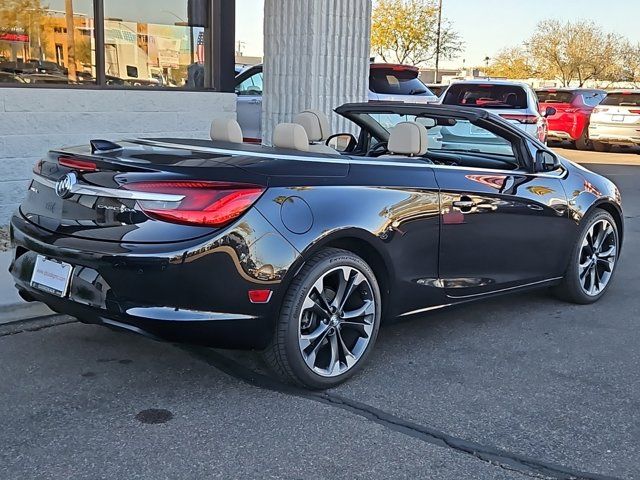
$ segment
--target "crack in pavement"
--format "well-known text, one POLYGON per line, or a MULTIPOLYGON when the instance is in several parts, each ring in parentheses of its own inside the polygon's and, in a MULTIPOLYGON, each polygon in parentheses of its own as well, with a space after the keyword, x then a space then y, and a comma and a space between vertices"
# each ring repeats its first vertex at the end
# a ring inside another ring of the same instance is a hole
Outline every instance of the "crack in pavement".
MULTIPOLYGON (((534 478, 565 480, 621 480, 616 477, 577 471, 570 468, 521 455, 452 436, 427 426, 411 422, 369 405, 332 393, 310 391, 280 382, 276 379, 255 371, 210 348, 173 344, 183 351, 230 376, 254 387, 322 403, 357 415, 384 427, 438 447, 451 449, 505 470, 534 478)), ((0 337, 8 336, 28 332, 35 332, 57 326, 80 322, 74 318, 57 315, 0 325, 0 337)))
POLYGON ((36 332, 41 330, 63 325, 74 323, 80 323, 77 319, 58 314, 54 314, 52 315, 43 317, 39 317, 2 324, 0 324, 0 338, 3 337, 29 332, 36 332))
POLYGON ((619 478, 592 473, 577 471, 570 468, 521 455, 452 436, 432 428, 411 422, 369 405, 331 393, 323 392, 314 392, 286 384, 244 366, 226 356, 204 347, 177 345, 184 351, 225 373, 250 385, 259 388, 314 401, 350 412, 387 428, 431 444, 472 456, 491 465, 534 478, 545 478, 563 480, 619 480, 619 478))

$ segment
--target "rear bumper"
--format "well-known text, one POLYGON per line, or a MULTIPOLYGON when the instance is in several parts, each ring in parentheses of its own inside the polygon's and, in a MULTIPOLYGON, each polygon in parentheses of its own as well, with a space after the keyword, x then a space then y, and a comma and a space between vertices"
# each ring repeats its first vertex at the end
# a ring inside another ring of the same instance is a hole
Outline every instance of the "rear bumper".
POLYGON ((589 128, 589 138, 594 141, 598 141, 611 144, 622 145, 628 145, 632 146, 636 145, 640 145, 640 125, 625 126, 617 125, 592 124, 589 128))
POLYGON ((227 348, 263 348, 270 340, 274 315, 280 302, 280 284, 289 267, 299 257, 294 248, 268 224, 257 211, 250 211, 243 219, 250 222, 252 229, 230 228, 217 236, 198 240, 189 245, 184 244, 126 245, 114 242, 99 242, 58 237, 32 224, 20 216, 14 216, 11 223, 12 234, 16 248, 15 258, 10 268, 17 289, 27 296, 45 303, 54 311, 76 317, 81 321, 126 330, 164 340, 227 348), (74 265, 67 296, 61 298, 32 287, 30 283, 37 255, 41 255, 74 265), (252 304, 248 297, 248 290, 271 289, 273 294, 268 304, 252 304))
POLYGON ((548 139, 553 140, 560 140, 571 141, 576 140, 568 133, 563 131, 553 130, 549 130, 547 135, 548 139))
POLYGON ((558 140, 574 141, 579 139, 582 135, 588 123, 588 117, 581 116, 576 114, 562 113, 560 119, 548 118, 548 138, 558 140))

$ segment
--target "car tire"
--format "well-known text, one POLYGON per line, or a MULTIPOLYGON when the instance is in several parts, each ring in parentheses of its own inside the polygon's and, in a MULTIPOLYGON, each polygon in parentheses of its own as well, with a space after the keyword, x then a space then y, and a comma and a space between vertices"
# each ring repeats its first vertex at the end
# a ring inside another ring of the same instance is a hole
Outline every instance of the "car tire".
POLYGON ((617 225, 612 215, 602 209, 597 209, 582 221, 580 231, 572 251, 568 267, 560 284, 554 288, 554 292, 559 299, 578 304, 590 304, 599 300, 607 291, 615 274, 620 248, 620 239, 617 225), (612 232, 604 236, 600 240, 599 232, 612 232))
POLYGON ((595 151, 600 152, 611 152, 612 148, 612 144, 602 143, 604 142, 593 141, 592 144, 595 151))
POLYGON ((585 128, 582 133, 580 137, 576 139, 574 143, 577 150, 586 151, 586 150, 590 150, 593 148, 588 136, 588 128, 585 128))
POLYGON ((307 261, 291 283, 284 297, 272 340, 264 353, 264 358, 276 375, 287 382, 310 389, 321 390, 337 386, 355 374, 366 362, 375 344, 381 320, 381 294, 374 272, 364 260, 350 251, 328 248, 319 252, 307 261), (340 308, 338 296, 341 278, 346 282, 344 290, 352 292, 340 308), (361 311, 365 313, 361 317, 349 316, 361 311), (355 287, 351 289, 349 283, 352 279, 355 287))

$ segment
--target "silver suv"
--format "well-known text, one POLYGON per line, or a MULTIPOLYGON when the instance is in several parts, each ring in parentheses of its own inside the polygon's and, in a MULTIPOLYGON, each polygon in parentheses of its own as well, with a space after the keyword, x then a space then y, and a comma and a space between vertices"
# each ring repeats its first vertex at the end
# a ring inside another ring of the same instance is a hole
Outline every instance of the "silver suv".
POLYGON ((606 152, 611 150, 612 145, 633 146, 640 146, 640 90, 610 91, 599 106, 594 109, 590 117, 589 136, 596 151, 606 152))
MULTIPOLYGON (((419 78, 419 68, 405 65, 383 64, 372 63, 370 67, 368 101, 391 101, 411 103, 435 103, 438 99, 419 78)), ((247 142, 260 142, 262 135, 261 127, 262 107, 263 65, 256 65, 242 71, 236 76, 237 112, 237 119, 241 126, 247 142)))

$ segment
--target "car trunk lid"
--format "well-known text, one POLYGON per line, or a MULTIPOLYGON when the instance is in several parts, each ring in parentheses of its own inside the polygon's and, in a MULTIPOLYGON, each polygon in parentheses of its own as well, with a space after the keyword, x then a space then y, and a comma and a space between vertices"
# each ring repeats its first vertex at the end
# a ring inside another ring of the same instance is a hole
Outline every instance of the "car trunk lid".
POLYGON ((267 188, 269 177, 225 162, 229 156, 211 153, 176 149, 125 142, 121 144, 122 148, 108 152, 93 151, 88 145, 52 151, 34 167, 34 176, 25 199, 20 208, 22 216, 51 233, 85 239, 126 243, 168 243, 193 239, 210 234, 223 227, 225 223, 213 213, 244 205, 267 188), (206 214, 196 213, 199 208, 206 214))

